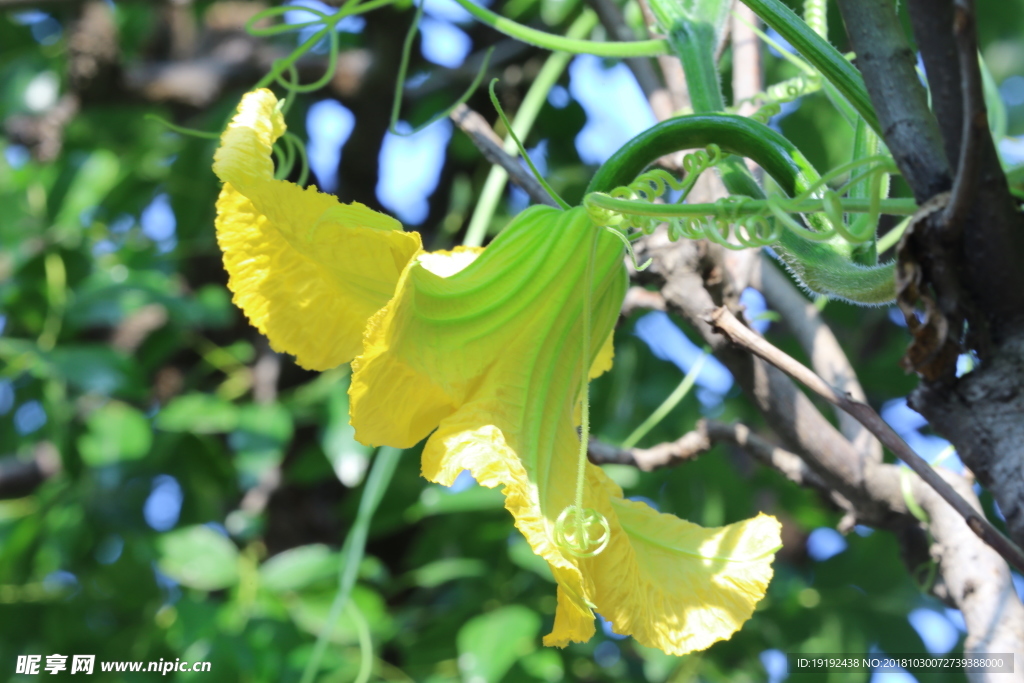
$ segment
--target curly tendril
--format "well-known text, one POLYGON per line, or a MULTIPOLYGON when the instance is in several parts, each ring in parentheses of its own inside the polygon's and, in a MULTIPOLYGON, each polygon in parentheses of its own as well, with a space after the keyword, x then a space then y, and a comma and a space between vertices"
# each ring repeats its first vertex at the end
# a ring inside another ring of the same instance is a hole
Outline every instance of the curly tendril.
POLYGON ((666 223, 669 239, 706 239, 732 250, 767 246, 779 241, 786 230, 809 242, 827 242, 838 236, 853 245, 873 240, 880 213, 903 213, 914 208, 902 200, 882 200, 880 189, 887 175, 895 171, 894 163, 889 156, 877 155, 855 160, 831 170, 792 199, 779 193, 762 200, 738 195, 727 196, 712 204, 652 205, 670 188, 684 191, 684 198, 698 176, 721 159, 721 151, 713 145, 706 150, 695 152, 684 158, 687 179, 680 183, 662 169, 645 173, 630 185, 616 188, 606 194, 590 193, 583 200, 593 222, 617 232, 633 229, 649 235, 659 224, 666 223), (841 196, 863 183, 868 183, 870 187, 865 199, 841 196), (815 221, 816 229, 807 228, 796 216, 815 215, 825 216, 828 221, 815 221), (827 184, 848 174, 852 176, 835 191, 827 184), (845 217, 851 213, 863 214, 851 222, 845 217))
POLYGON ((421 22, 425 7, 425 2, 420 2, 404 41, 395 88, 395 92, 389 124, 389 132, 396 135, 405 136, 411 136, 440 120, 448 117, 451 112, 469 99, 481 84, 486 73, 495 48, 488 49, 474 78, 463 94, 445 109, 437 113, 424 123, 406 132, 400 131, 397 127, 412 47, 421 22))
POLYGON ((781 113, 781 105, 776 102, 772 102, 763 106, 753 113, 750 118, 762 124, 767 125, 773 117, 781 113))
MULTIPOLYGON (((636 200, 652 204, 670 189, 681 193, 680 201, 684 200, 701 174, 721 161, 722 157, 721 149, 713 144, 702 150, 697 150, 684 156, 682 166, 685 176, 681 182, 663 169, 654 169, 643 174, 628 186, 616 187, 607 194, 617 199, 636 200)), ((593 221, 600 226, 615 228, 619 231, 638 230, 644 234, 652 234, 662 221, 653 217, 614 211, 603 208, 588 200, 589 194, 583 203, 593 221)))
POLYGON ((610 541, 611 533, 610 526, 606 518, 599 512, 591 508, 582 508, 575 505, 565 508, 556 520, 554 531, 554 541, 559 548, 577 557, 586 558, 595 556, 604 550, 610 541))

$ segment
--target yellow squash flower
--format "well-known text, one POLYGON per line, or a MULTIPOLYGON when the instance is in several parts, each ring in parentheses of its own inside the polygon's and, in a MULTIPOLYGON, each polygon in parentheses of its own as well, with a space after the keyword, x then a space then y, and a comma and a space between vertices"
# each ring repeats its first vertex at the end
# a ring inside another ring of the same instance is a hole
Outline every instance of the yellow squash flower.
POLYGON ((611 336, 627 285, 621 241, 594 227, 583 209, 530 208, 519 215, 485 250, 423 253, 417 234, 401 232, 397 222, 360 205, 340 205, 335 198, 273 179, 269 149, 285 127, 272 93, 262 90, 246 96, 222 140, 214 168, 225 185, 218 203, 217 229, 236 302, 277 349, 294 354, 305 367, 324 368, 354 359, 350 398, 352 423, 362 443, 408 448, 429 436, 423 452, 422 471, 426 479, 449 486, 466 469, 484 486, 502 486, 507 508, 534 551, 549 563, 559 588, 553 631, 543 641, 556 647, 587 640, 594 634, 594 611, 610 621, 617 633, 633 635, 640 643, 680 656, 731 636, 751 615, 771 579, 774 552, 780 545, 778 521, 767 515, 710 530, 629 500, 601 468, 578 460, 580 400, 586 366, 591 378, 612 366, 611 336))

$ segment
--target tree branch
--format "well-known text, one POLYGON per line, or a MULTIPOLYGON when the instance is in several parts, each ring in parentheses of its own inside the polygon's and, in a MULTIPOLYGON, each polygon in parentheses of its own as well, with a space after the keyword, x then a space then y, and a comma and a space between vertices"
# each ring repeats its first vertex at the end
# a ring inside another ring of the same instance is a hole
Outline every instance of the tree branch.
POLYGON ((745 4, 737 3, 734 10, 735 15, 732 21, 731 35, 733 62, 732 77, 733 104, 741 103, 737 112, 741 115, 749 117, 758 107, 750 100, 763 90, 760 44, 759 39, 753 28, 759 21, 757 15, 745 4))
POLYGON ((822 480, 810 470, 800 457, 764 439, 742 424, 728 424, 716 421, 702 419, 696 424, 694 429, 673 442, 663 443, 647 449, 634 448, 621 449, 592 438, 589 444, 588 455, 593 464, 622 464, 631 465, 645 471, 676 465, 692 460, 712 449, 718 443, 730 443, 740 447, 762 463, 780 472, 791 481, 799 485, 814 487, 827 493, 828 489, 822 480))
MULTIPOLYGON (((799 291, 790 278, 778 270, 767 257, 762 257, 759 268, 754 269, 759 279, 751 285, 762 291, 770 307, 779 313, 809 358, 814 371, 828 383, 859 401, 866 402, 866 396, 846 355, 832 331, 822 320, 819 310, 799 291)), ((836 416, 842 433, 862 455, 878 462, 882 460, 882 444, 859 422, 844 411, 836 409, 836 416)))
MULTIPOLYGON (((682 316, 712 347, 788 450, 800 457, 828 488, 828 497, 847 513, 840 525, 847 529, 857 522, 890 530, 899 539, 901 552, 908 567, 915 568, 928 560, 929 539, 924 529, 943 547, 932 547, 932 555, 940 560, 940 583, 932 587, 936 595, 964 611, 972 610, 980 617, 969 622, 969 642, 984 642, 991 634, 990 623, 1007 635, 998 642, 1009 652, 1020 652, 1024 645, 1024 617, 1016 605, 994 605, 987 596, 975 593, 959 577, 971 577, 980 569, 986 577, 1009 575, 1004 561, 970 530, 959 514, 918 477, 894 465, 877 462, 860 456, 818 411, 814 405, 782 372, 716 333, 704 319, 724 290, 733 286, 720 283, 730 275, 717 248, 704 242, 672 243, 660 232, 637 242, 640 258, 652 257, 652 266, 635 277, 660 285, 668 309, 682 316), (926 526, 910 514, 901 482, 908 475, 912 489, 930 493, 936 506, 949 514, 932 514, 926 526), (953 536, 962 529, 967 538, 953 536)), ((1024 426, 1019 417, 1024 408, 1009 406, 1003 418, 1017 425, 1024 443, 1024 426)), ((945 474, 962 489, 970 485, 949 473, 945 474)), ((1002 593, 1004 602, 1016 602, 1012 591, 1002 593)), ((1018 364, 1024 367, 1024 351, 1017 354, 1018 364)), ((1018 483, 1024 480, 1017 466, 1015 475, 1018 483)), ((980 438, 977 446, 985 448, 985 439, 980 438)), ((1010 475, 1010 468, 1000 473, 1010 475)))
MULTIPOLYGON (((917 479, 912 487, 913 495, 930 518, 928 526, 934 538, 930 553, 939 566, 942 582, 935 592, 960 608, 968 633, 964 646, 964 655, 1001 652, 1020 653, 1024 647, 1024 607, 1017 597, 1009 569, 998 553, 976 536, 960 516, 929 486, 917 479)), ((941 470, 940 475, 980 514, 981 506, 969 483, 965 479, 941 470)), ((967 678, 974 683, 997 683, 1008 680, 1021 681, 1024 677, 1017 668, 1015 675, 983 673, 970 673, 967 678)))
POLYGON ((916 75, 914 56, 902 32, 901 25, 890 0, 837 0, 852 45, 857 55, 856 63, 862 74, 883 131, 885 141, 904 177, 910 185, 919 204, 950 187, 951 178, 936 120, 928 107, 925 92, 916 75))
POLYGON ((950 199, 942 217, 942 223, 947 234, 946 239, 962 233, 966 217, 974 202, 978 185, 979 148, 982 134, 988 136, 988 125, 978 58, 978 49, 972 0, 957 0, 953 25, 958 62, 958 70, 962 93, 961 134, 956 173, 950 199))
POLYGON ((932 109, 935 113, 942 136, 948 162, 952 168, 959 163, 960 143, 963 127, 963 108, 961 96, 961 77, 956 46, 953 39, 953 0, 908 0, 907 5, 915 38, 925 67, 930 92, 932 109))
POLYGON ((483 117, 465 104, 460 104, 449 116, 462 131, 466 133, 488 161, 501 167, 508 173, 511 180, 524 189, 534 202, 551 206, 558 206, 531 173, 522 164, 520 160, 504 152, 502 141, 483 117))
POLYGON ((971 530, 997 551, 1012 565, 1020 571, 1024 571, 1024 553, 964 500, 930 465, 920 458, 870 406, 839 393, 810 370, 747 328, 728 310, 722 306, 709 314, 708 322, 733 342, 780 369, 799 381, 821 397, 852 415, 868 428, 887 447, 942 496, 966 521, 971 530))

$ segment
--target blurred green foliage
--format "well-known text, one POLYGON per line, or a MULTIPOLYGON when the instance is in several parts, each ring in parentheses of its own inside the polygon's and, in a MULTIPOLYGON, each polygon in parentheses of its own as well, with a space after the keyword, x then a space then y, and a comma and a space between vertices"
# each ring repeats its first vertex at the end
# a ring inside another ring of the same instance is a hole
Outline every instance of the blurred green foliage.
MULTIPOLYGON (((372 450, 355 442, 347 415, 347 369, 315 375, 274 354, 231 304, 214 239, 213 208, 219 186, 209 167, 216 142, 174 134, 144 115, 152 113, 210 131, 219 128, 245 87, 228 87, 203 110, 153 104, 133 95, 84 103, 63 129, 61 153, 51 160, 17 159, 27 150, 0 140, 0 450, 8 464, 57 457, 61 469, 31 492, 0 502, 0 680, 13 676, 17 654, 91 653, 98 661, 180 659, 212 661, 212 674, 172 674, 177 680, 297 681, 324 625, 338 584, 339 549, 353 521, 372 450), (140 217, 156 199, 173 213, 175 229, 163 236, 145 233, 140 217)), ((546 563, 533 555, 504 512, 500 493, 471 484, 456 492, 420 480, 416 448, 406 453, 375 517, 349 610, 333 626, 319 681, 354 681, 361 662, 360 639, 370 634, 373 679, 401 681, 767 681, 763 652, 925 652, 925 645, 906 617, 915 608, 944 609, 921 591, 900 560, 897 541, 885 533, 850 534, 846 550, 822 562, 808 558, 804 543, 810 530, 838 523, 834 509, 734 450, 720 447, 691 463, 649 474, 616 465, 608 468, 630 496, 642 496, 663 510, 711 527, 767 511, 784 520, 785 538, 768 595, 740 633, 702 653, 672 658, 600 629, 593 641, 556 651, 539 646, 553 619, 555 587, 546 563)), ((632 335, 636 315, 616 331, 616 367, 592 386, 596 434, 612 443, 624 438, 676 387, 682 374, 632 335)), ((61 34, 41 40, 15 12, 0 13, 0 120, 32 113, 28 90, 50 73, 67 93, 68 40, 73 14, 54 14, 61 34)), ((914 381, 895 370, 906 339, 882 311, 831 303, 825 311, 875 404, 907 394, 914 381)), ((458 133, 438 192, 439 218, 423 227, 427 243, 452 241, 488 167, 458 133)), ((822 95, 814 95, 784 121, 783 129, 821 169, 847 159, 852 138, 822 95)), ((586 119, 576 103, 562 109, 546 106, 527 145, 551 138, 548 160, 554 186, 572 199, 590 176, 570 143, 586 119)), ((1024 16, 1019 3, 979 2, 984 52, 997 84, 1024 71, 1024 16)), ((121 2, 115 8, 123 60, 141 59, 151 52, 164 16, 146 3, 121 2)), ((511 1, 506 14, 563 28, 580 9, 572 0, 511 1)), ((678 438, 707 410, 691 394, 640 445, 678 438)), ((754 409, 734 390, 714 412, 716 419, 760 423, 754 409)), ((795 75, 792 65, 771 58, 766 65, 769 83, 795 75)), ((773 340, 798 357, 803 356, 785 330, 773 328, 773 340)), ((1008 108, 1010 134, 1024 128, 1024 106, 1008 108)), ((303 136, 302 114, 315 95, 293 109, 294 129, 303 136)), ((866 674, 833 675, 827 681, 866 681, 866 674)), ((954 672, 932 676, 932 682, 963 679, 954 672)), ((373 48, 398 51, 398 30, 393 43, 373 48)), ((195 2, 196 17, 213 3, 195 2)))

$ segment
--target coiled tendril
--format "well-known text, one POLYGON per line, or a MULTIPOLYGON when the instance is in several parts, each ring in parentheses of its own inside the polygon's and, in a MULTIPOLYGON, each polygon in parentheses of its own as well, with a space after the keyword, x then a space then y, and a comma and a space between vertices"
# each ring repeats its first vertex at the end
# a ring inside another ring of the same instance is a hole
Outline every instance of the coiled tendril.
MULTIPOLYGON (((613 189, 608 195, 619 199, 636 200, 653 203, 670 189, 681 192, 680 202, 686 198, 701 173, 720 162, 722 158, 721 148, 713 144, 702 150, 698 150, 685 155, 682 161, 684 178, 681 182, 663 169, 655 169, 642 174, 632 184, 613 189)), ((654 217, 611 211, 587 202, 585 197, 584 205, 595 224, 625 232, 634 229, 648 235, 652 233, 662 221, 654 217)))
POLYGON ((679 205, 678 212, 660 211, 655 215, 619 207, 623 204, 639 207, 652 204, 670 188, 683 191, 684 199, 700 173, 714 165, 721 157, 721 150, 712 144, 707 150, 687 154, 683 164, 687 174, 683 182, 677 181, 665 171, 657 170, 645 173, 628 186, 617 188, 604 196, 626 201, 613 208, 600 204, 600 192, 584 197, 584 204, 595 223, 618 232, 633 229, 650 235, 659 224, 666 223, 669 239, 706 239, 733 250, 770 245, 779 240, 785 228, 805 240, 823 242, 838 236, 855 245, 873 239, 881 209, 881 190, 884 177, 897 171, 890 157, 881 155, 862 158, 837 167, 819 179, 798 196, 791 198, 777 193, 761 201, 738 195, 724 197, 713 204, 679 205), (851 221, 847 221, 841 197, 857 184, 869 182, 869 204, 865 213, 851 221), (810 229, 794 216, 812 213, 823 214, 830 220, 821 223, 830 226, 823 230, 810 229), (827 187, 827 183, 849 173, 852 177, 836 190, 827 187), (867 166, 860 174, 853 171, 867 166), (694 210, 704 212, 695 216, 694 210))
POLYGON ((565 508, 556 520, 554 532, 555 543, 561 549, 577 557, 585 558, 594 557, 606 548, 611 538, 610 526, 606 518, 599 512, 591 508, 581 508, 574 505, 565 508), (600 531, 600 535, 595 535, 595 531, 600 531))

